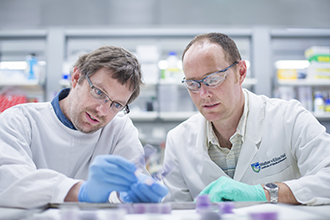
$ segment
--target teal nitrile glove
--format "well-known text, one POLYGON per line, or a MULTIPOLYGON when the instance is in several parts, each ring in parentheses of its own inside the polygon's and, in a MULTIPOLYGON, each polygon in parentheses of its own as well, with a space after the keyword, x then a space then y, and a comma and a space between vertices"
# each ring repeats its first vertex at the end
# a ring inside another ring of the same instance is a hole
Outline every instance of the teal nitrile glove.
POLYGON ((223 176, 218 179, 214 181, 201 191, 200 195, 208 194, 212 202, 229 201, 262 201, 266 202, 267 201, 265 193, 263 188, 260 184, 256 185, 250 185, 236 181, 232 179, 225 176, 223 176))
POLYGON ((145 203, 156 203, 161 202, 162 198, 167 195, 168 191, 168 188, 164 185, 158 182, 151 177, 143 174, 140 174, 138 178, 138 182, 133 184, 131 187, 131 190, 127 191, 127 193, 120 193, 120 197, 123 202, 145 203))
POLYGON ((120 156, 112 155, 101 155, 96 157, 92 163, 89 168, 88 180, 84 182, 81 186, 79 191, 78 198, 79 202, 91 202, 98 203, 107 202, 109 196, 112 191, 125 191, 130 190, 131 185, 137 181, 137 177, 133 174, 136 169, 134 164, 126 159, 120 156))

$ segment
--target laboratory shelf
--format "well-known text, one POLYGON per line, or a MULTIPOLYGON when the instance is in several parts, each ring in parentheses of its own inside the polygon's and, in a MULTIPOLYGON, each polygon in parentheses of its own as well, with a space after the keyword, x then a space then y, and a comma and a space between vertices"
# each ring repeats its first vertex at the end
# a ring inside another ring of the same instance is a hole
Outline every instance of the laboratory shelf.
POLYGON ((154 111, 147 112, 141 111, 133 111, 128 114, 128 116, 134 121, 154 121, 158 116, 158 112, 154 111))
POLYGON ((193 115, 198 113, 197 111, 193 111, 183 112, 185 111, 179 112, 158 112, 152 111, 154 112, 147 112, 140 111, 136 112, 133 112, 129 113, 129 117, 134 121, 153 121, 157 119, 159 119, 163 121, 183 121, 187 119, 193 115))
POLYGON ((38 80, 32 80, 22 81, 6 80, 2 80, 4 81, 0 82, 0 87, 3 86, 32 86, 30 87, 36 86, 40 86, 40 81, 38 80))
POLYGON ((167 121, 182 121, 187 119, 193 115, 199 113, 196 111, 189 111, 187 112, 160 112, 159 117, 160 115, 160 119, 167 121))
POLYGON ((177 80, 168 80, 160 79, 159 82, 160 85, 180 85, 184 86, 185 85, 181 82, 182 80, 183 79, 177 80))
MULTIPOLYGON (((257 84, 258 83, 258 79, 254 78, 245 78, 245 80, 244 80, 242 85, 244 86, 242 87, 249 87, 257 84)), ((160 79, 159 82, 159 84, 164 85, 180 85, 184 86, 184 84, 180 81, 182 80, 176 81, 171 81, 160 79)))
POLYGON ((10 81, 6 80, 1 80, 0 85, 0 90, 4 88, 15 88, 23 90, 20 92, 23 92, 29 96, 41 96, 40 94, 44 93, 43 92, 43 87, 42 83, 38 80, 19 81, 15 81, 11 80, 10 81))
POLYGON ((0 38, 11 38, 9 39, 16 38, 21 38, 25 39, 32 38, 46 38, 47 36, 47 31, 45 30, 33 29, 35 30, 1 30, 0 33, 0 38))
POLYGON ((326 121, 330 121, 330 112, 318 113, 313 112, 313 114, 315 117, 316 118, 319 120, 326 121))
POLYGON ((330 35, 330 30, 328 29, 323 29, 301 28, 287 28, 283 29, 274 29, 270 30, 270 35, 273 37, 285 38, 286 37, 298 38, 307 37, 312 38, 329 37, 330 35))
MULTIPOLYGON (((170 38, 179 37, 192 37, 202 33, 214 32, 216 30, 213 28, 132 28, 126 29, 128 28, 105 29, 93 28, 91 29, 69 29, 65 30, 65 35, 69 38, 88 38, 113 37, 172 37, 170 38)), ((223 29, 222 27, 221 32, 225 33, 231 36, 250 37, 252 33, 251 29, 246 29, 242 28, 238 29, 223 29)))
POLYGON ((330 86, 330 80, 324 79, 298 79, 296 80, 278 80, 278 85, 283 86, 330 86))
POLYGON ((2 67, 0 77, 0 89, 6 92, 9 86, 9 91, 18 90, 15 92, 22 93, 28 97, 35 98, 42 102, 45 98, 45 75, 45 68, 47 59, 45 54, 46 54, 48 30, 35 29, 17 30, 10 29, 12 30, 0 30, 0 46, 1 62, 14 61, 23 62, 21 61, 26 61, 26 56, 29 54, 34 53, 38 55, 38 71, 40 71, 38 75, 41 78, 32 80, 27 80, 19 64, 17 64, 19 68, 14 70, 6 67, 2 67))
MULTIPOLYGON (((159 119, 163 121, 183 121, 194 115, 198 113, 197 111, 181 112, 145 112, 141 111, 139 112, 133 112, 129 113, 129 117, 134 121, 153 121, 157 119, 159 119)), ((316 119, 324 121, 325 120, 330 121, 330 112, 320 113, 316 113, 312 112, 316 119)))
POLYGON ((70 81, 68 80, 63 79, 59 80, 59 85, 60 83, 61 87, 66 88, 66 87, 70 87, 70 81))
POLYGON ((258 79, 254 78, 245 78, 245 80, 244 80, 242 85, 244 86, 242 87, 249 87, 257 84, 258 83, 258 79))

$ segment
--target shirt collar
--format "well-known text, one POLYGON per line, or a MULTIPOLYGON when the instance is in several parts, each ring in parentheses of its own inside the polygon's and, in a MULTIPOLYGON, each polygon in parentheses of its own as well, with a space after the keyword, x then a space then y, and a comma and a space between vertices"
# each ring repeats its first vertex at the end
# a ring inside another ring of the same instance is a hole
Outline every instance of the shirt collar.
MULTIPOLYGON (((245 99, 244 106, 243 114, 242 115, 239 122, 235 133, 230 139, 232 139, 234 136, 239 135, 242 137, 242 141, 244 141, 244 137, 245 133, 247 119, 249 110, 248 107, 249 106, 248 103, 249 102, 248 97, 247 91, 243 90, 244 98, 245 99)), ((211 122, 207 121, 206 128, 207 142, 209 147, 209 144, 218 145, 219 145, 219 142, 217 137, 216 136, 211 122)))
POLYGON ((70 88, 66 88, 62 90, 53 98, 53 99, 51 102, 52 105, 56 115, 59 120, 67 127, 74 130, 77 130, 70 120, 66 118, 61 109, 59 103, 59 101, 67 97, 70 91, 70 88))

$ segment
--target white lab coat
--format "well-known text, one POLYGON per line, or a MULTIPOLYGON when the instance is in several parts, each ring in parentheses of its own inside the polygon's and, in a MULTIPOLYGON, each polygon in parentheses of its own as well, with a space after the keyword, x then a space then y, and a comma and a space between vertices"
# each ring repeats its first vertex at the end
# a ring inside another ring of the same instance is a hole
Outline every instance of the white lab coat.
MULTIPOLYGON (((74 184, 81 180, 86 180, 88 175, 88 169, 89 165, 97 155, 104 154, 109 154, 120 155, 130 160, 134 159, 138 156, 144 154, 143 148, 138 138, 138 133, 128 116, 120 117, 116 117, 107 125, 102 129, 92 134, 85 134, 67 127, 60 122, 55 114, 51 103, 35 103, 19 105, 7 110, 0 114, 0 206, 30 208, 44 205, 50 202, 63 202, 67 193, 74 184)), ((144 173, 148 173, 145 169, 144 173)))
MULTIPOLYGON (((298 201, 305 204, 330 204, 330 136, 323 127, 310 112, 303 108, 297 100, 286 101, 277 99, 270 99, 264 96, 259 96, 247 91, 249 99, 249 113, 247 118, 246 131, 236 169, 233 179, 248 184, 264 184, 270 182, 284 182, 289 186, 298 201)), ((193 116, 169 132, 167 137, 164 163, 173 162, 175 169, 164 178, 164 182, 170 190, 164 201, 192 201, 208 184, 222 176, 227 175, 209 158, 206 142, 206 120, 200 113, 193 116)))

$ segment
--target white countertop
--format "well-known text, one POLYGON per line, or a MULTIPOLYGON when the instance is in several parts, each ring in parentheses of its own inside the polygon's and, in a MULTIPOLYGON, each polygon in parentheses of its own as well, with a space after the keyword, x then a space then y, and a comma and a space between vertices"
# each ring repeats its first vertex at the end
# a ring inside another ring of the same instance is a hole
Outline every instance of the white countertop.
MULTIPOLYGON (((222 220, 238 219, 241 220, 250 220, 250 213, 277 212, 277 220, 313 220, 330 219, 330 205, 320 206, 311 206, 276 204, 262 203, 264 204, 252 204, 248 206, 243 206, 238 205, 236 209, 235 207, 232 214, 224 214, 220 216, 222 220)), ((15 219, 38 220, 42 219, 61 220, 66 220, 62 214, 64 209, 50 208, 44 211, 41 209, 30 210, 6 208, 0 208, 0 219, 15 219)), ((197 220, 201 219, 201 215, 197 213, 195 209, 175 209, 169 214, 129 214, 119 213, 119 214, 123 215, 123 220, 143 220, 160 219, 164 220, 168 219, 173 220, 197 220)), ((85 217, 89 215, 89 219, 97 219, 101 220, 106 219, 115 219, 120 220, 120 218, 110 218, 114 213, 118 214, 118 210, 113 208, 108 209, 103 207, 98 209, 82 210, 75 209, 76 219, 88 219, 85 217), (79 216, 84 216, 83 218, 79 218, 79 216), (90 218, 96 216, 99 218, 90 218)), ((70 220, 74 220, 73 214, 69 212, 70 220)))

